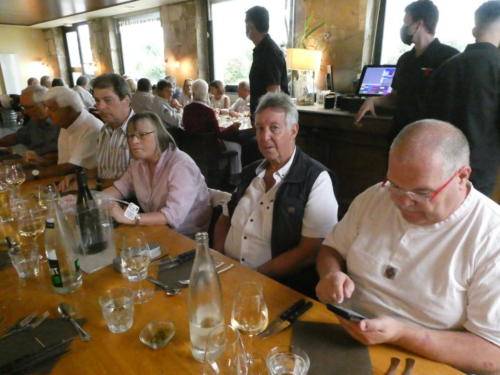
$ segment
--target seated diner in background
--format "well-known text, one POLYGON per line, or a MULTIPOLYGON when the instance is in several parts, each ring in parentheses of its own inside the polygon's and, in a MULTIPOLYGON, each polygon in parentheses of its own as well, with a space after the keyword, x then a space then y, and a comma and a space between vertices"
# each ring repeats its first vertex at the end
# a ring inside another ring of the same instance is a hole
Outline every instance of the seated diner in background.
POLYGON ((245 167, 242 174, 241 182, 233 194, 231 200, 216 224, 213 247, 243 264, 279 281, 288 286, 310 296, 314 296, 314 288, 318 280, 314 267, 317 254, 324 237, 330 232, 337 221, 338 206, 334 191, 331 172, 324 166, 301 151, 295 143, 299 129, 297 109, 288 95, 281 93, 268 93, 262 97, 256 111, 256 130, 259 149, 265 159, 257 161, 245 167))
POLYGON ((342 326, 357 340, 367 345, 380 344, 391 344, 432 360, 442 362, 463 370, 480 374, 500 374, 500 263, 500 206, 475 189, 470 182, 469 145, 463 133, 451 124, 436 120, 420 120, 405 127, 394 140, 391 146, 386 180, 369 188, 354 200, 345 216, 325 239, 317 260, 317 268, 321 279, 316 289, 318 298, 325 303, 344 303, 349 308, 369 317, 359 322, 351 322, 339 317, 342 326))
POLYGON ((193 102, 189 104, 184 108, 182 121, 185 132, 204 133, 214 133, 221 139, 221 148, 237 151, 237 155, 231 158, 230 162, 231 166, 231 174, 234 175, 240 174, 242 169, 241 160, 241 145, 235 142, 224 140, 232 133, 237 133, 241 123, 235 123, 225 128, 220 127, 215 111, 207 104, 208 92, 208 85, 206 81, 199 79, 194 81, 192 86, 193 96, 193 102))
POLYGON ((137 83, 137 88, 136 92, 132 95, 130 104, 134 112, 137 113, 145 111, 152 111, 154 96, 151 92, 151 82, 146 78, 140 78, 137 83))
POLYGON ((222 109, 228 109, 230 106, 230 98, 225 94, 225 90, 223 82, 219 80, 215 80, 210 83, 209 87, 210 99, 210 104, 212 108, 221 110, 222 109))
MULTIPOLYGON (((248 81, 240 81, 237 88, 238 98, 230 107, 227 111, 231 117, 239 117, 243 115, 249 114, 250 108, 250 87, 248 81)), ((221 110, 221 113, 225 113, 227 110, 221 110)))
POLYGON ((211 214, 210 196, 203 176, 194 161, 185 153, 178 149, 172 137, 164 128, 158 116, 151 112, 144 112, 135 115, 130 119, 127 128, 127 137, 132 159, 128 168, 123 176, 114 182, 113 186, 105 189, 104 193, 118 199, 128 199, 135 195, 143 212, 134 221, 124 217, 124 210, 116 203, 112 209, 112 216, 118 223, 136 225, 166 225, 186 236, 193 237, 195 233, 206 231, 209 225, 211 214))
POLYGON ((66 87, 56 87, 52 86, 40 99, 46 107, 49 117, 53 123, 61 128, 58 139, 58 154, 57 165, 55 165, 55 160, 47 159, 33 152, 32 159, 36 160, 36 164, 42 168, 34 176, 41 178, 45 177, 60 176, 74 172, 76 167, 82 167, 88 169, 96 168, 96 146, 99 133, 102 126, 102 122, 86 110, 77 92, 66 87))
POLYGON ((171 101, 173 97, 173 93, 174 87, 170 81, 164 80, 159 80, 157 84, 157 95, 155 96, 153 101, 152 112, 156 113, 162 121, 164 125, 167 129, 180 128, 181 124, 182 116, 179 110, 172 105, 171 101))
POLYGON ((182 92, 180 95, 179 100, 178 100, 181 106, 184 107, 189 104, 193 101, 193 97, 192 88, 193 80, 188 78, 189 79, 185 79, 183 86, 182 92))
MULTIPOLYGON (((29 121, 22 126, 19 130, 0 139, 0 147, 10 147, 20 144, 28 148, 23 154, 23 158, 26 163, 37 165, 40 162, 37 156, 41 156, 46 160, 57 161, 57 141, 59 134, 60 128, 52 123, 49 118, 47 111, 47 107, 42 103, 38 102, 38 99, 48 90, 40 86, 29 86, 21 92, 20 104, 25 115, 29 116, 29 121)), ((4 151, 9 151, 9 149, 4 149, 4 151)))

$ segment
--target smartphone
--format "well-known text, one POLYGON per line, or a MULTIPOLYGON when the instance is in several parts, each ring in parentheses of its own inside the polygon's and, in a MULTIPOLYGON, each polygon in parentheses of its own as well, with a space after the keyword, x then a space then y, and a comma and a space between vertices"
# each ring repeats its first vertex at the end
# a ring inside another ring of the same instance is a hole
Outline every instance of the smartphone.
POLYGON ((327 304, 327 308, 334 313, 339 316, 347 320, 355 322, 359 322, 360 321, 368 318, 354 311, 338 305, 332 304, 327 304))

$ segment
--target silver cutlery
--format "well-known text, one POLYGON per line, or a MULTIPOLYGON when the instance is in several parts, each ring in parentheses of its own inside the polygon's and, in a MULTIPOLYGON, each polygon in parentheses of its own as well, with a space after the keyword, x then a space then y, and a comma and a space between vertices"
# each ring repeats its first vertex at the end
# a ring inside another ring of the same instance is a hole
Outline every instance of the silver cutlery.
POLYGON ((91 337, 78 323, 73 317, 74 313, 74 311, 71 306, 65 303, 60 303, 58 306, 58 311, 60 315, 64 318, 69 320, 77 331, 80 337, 81 341, 88 341, 92 338, 91 337))
POLYGON ((269 337, 281 332, 289 327, 303 314, 312 307, 312 303, 309 301, 307 302, 303 299, 301 299, 285 310, 278 318, 271 322, 265 330, 256 335, 259 337, 264 338, 269 337))
POLYGON ((37 317, 37 313, 33 313, 24 318, 18 323, 14 326, 12 326, 16 328, 10 328, 4 335, 0 337, 2 339, 12 335, 13 334, 24 331, 28 329, 33 329, 37 327, 43 323, 47 319, 49 315, 48 310, 41 315, 37 317))
MULTIPOLYGON (((220 267, 225 264, 222 262, 220 262, 216 264, 217 274, 220 274, 225 272, 228 271, 234 267, 234 264, 230 264, 227 266, 223 268, 220 268, 220 267)), ((181 280, 176 281, 183 286, 188 286, 190 282, 190 279, 185 279, 181 280)))

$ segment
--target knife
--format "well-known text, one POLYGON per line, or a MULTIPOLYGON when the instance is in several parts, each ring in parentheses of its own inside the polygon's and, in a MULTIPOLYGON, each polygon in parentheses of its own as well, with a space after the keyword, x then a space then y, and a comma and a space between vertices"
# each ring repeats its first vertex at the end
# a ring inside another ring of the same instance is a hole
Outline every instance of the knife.
POLYGON ((305 312, 312 307, 312 302, 306 302, 305 299, 300 299, 302 300, 297 301, 280 315, 279 318, 270 323, 268 327, 263 331, 257 335, 262 338, 266 338, 281 332, 286 329, 290 326, 305 312))
POLYGON ((189 286, 189 283, 186 284, 176 283, 176 286, 171 286, 163 282, 152 277, 148 277, 150 276, 146 277, 146 280, 156 285, 162 289, 167 290, 167 291, 170 290, 180 288, 185 288, 189 286))
POLYGON ((196 249, 192 249, 177 256, 169 259, 164 260, 159 263, 159 267, 162 268, 166 269, 173 268, 177 266, 187 262, 195 258, 196 249))

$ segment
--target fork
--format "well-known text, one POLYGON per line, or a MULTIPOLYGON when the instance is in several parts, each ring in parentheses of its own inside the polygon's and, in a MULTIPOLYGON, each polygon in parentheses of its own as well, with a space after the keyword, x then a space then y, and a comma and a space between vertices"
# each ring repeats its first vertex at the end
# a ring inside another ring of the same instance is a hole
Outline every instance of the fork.
POLYGON ((33 313, 29 315, 18 323, 16 328, 11 329, 0 338, 2 339, 8 337, 13 334, 19 333, 28 329, 33 329, 37 327, 43 323, 49 316, 49 312, 45 311, 42 315, 38 316, 37 317, 37 313, 33 313))
MULTIPOLYGON (((234 264, 229 264, 229 265, 223 268, 217 270, 217 274, 220 274, 225 272, 228 271, 234 267, 234 264)), ((185 279, 183 280, 178 280, 177 282, 182 285, 189 285, 190 281, 190 279, 185 279)), ((216 269, 221 267, 221 266, 225 264, 222 262, 220 262, 216 264, 216 269)))

